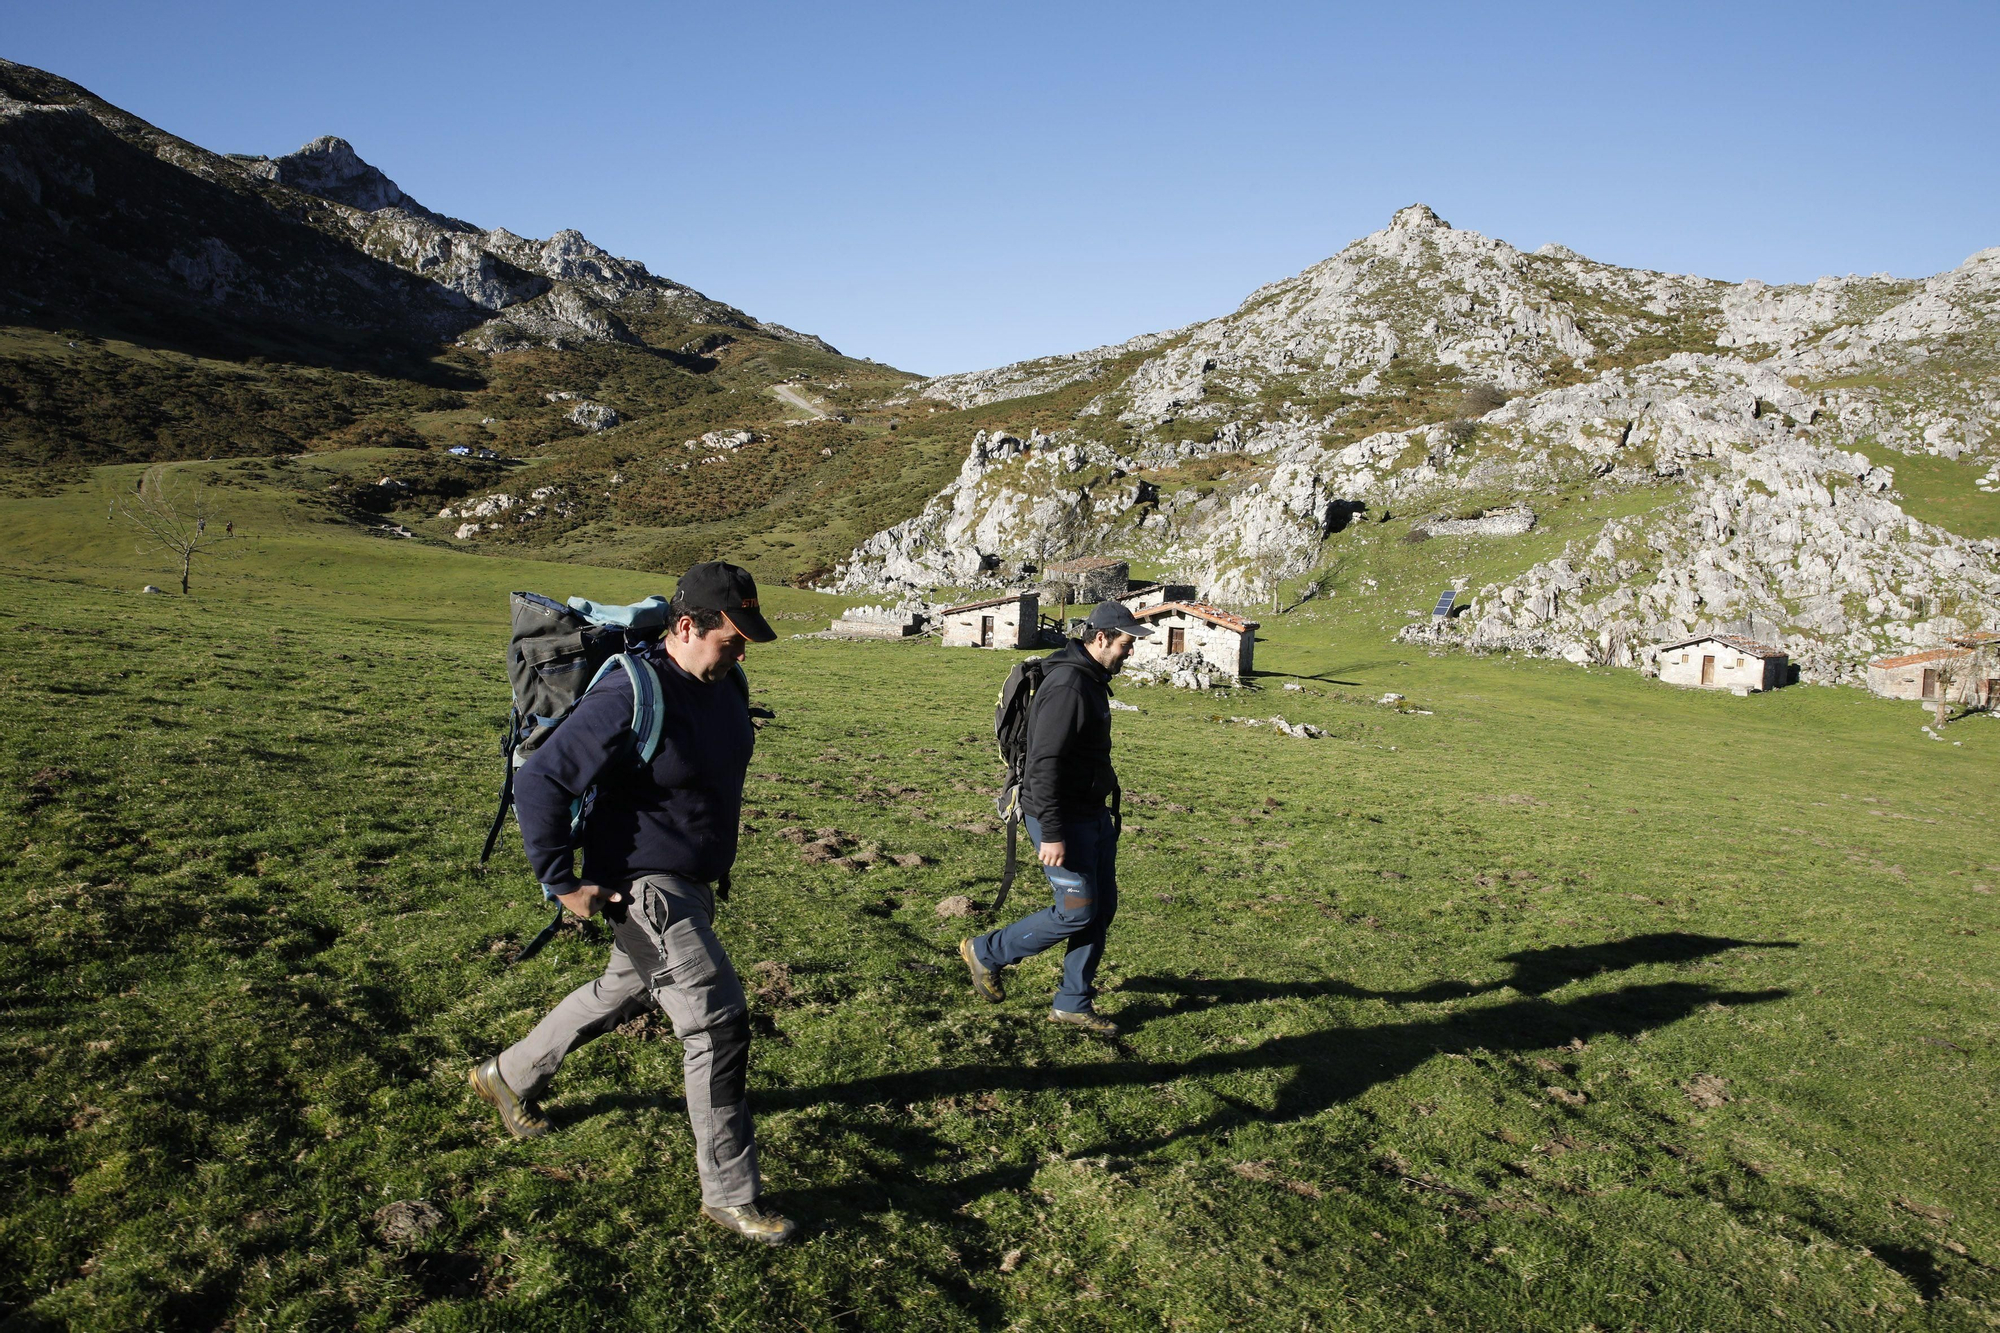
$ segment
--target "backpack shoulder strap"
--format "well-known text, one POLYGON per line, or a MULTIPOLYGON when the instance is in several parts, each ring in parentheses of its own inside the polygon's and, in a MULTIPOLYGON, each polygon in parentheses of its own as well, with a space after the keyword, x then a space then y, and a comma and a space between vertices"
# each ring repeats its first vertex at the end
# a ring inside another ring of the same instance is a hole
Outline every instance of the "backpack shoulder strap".
POLYGON ((662 691, 656 670, 640 656, 629 652, 614 655, 601 666, 591 681, 591 689, 616 666, 623 669, 631 684, 633 695, 633 712, 630 729, 641 765, 650 763, 658 750, 664 720, 662 691))
POLYGON ((773 720, 777 715, 772 709, 753 703, 747 675, 740 662, 733 666, 728 677, 744 701, 749 716, 754 722, 773 720))

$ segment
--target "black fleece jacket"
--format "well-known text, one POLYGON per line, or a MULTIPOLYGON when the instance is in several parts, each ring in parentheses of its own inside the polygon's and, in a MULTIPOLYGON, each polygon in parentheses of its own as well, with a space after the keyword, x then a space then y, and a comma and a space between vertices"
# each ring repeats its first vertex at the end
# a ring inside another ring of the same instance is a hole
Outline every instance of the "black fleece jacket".
POLYGON ((1070 640, 1065 647, 1045 660, 1043 681, 1034 698, 1029 723, 1021 804, 1024 813, 1037 819, 1044 841, 1063 841, 1066 818, 1084 818, 1101 808, 1118 783, 1111 762, 1111 721, 1109 675, 1085 650, 1080 640, 1070 640))

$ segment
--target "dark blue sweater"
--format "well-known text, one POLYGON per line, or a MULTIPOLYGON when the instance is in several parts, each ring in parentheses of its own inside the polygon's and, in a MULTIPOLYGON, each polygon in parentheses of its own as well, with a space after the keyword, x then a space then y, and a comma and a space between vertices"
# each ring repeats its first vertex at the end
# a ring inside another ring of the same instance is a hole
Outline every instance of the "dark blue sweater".
POLYGON ((649 657, 661 682, 664 716, 660 746, 650 766, 639 768, 630 734, 633 698, 629 677, 616 667, 587 693, 567 720, 530 756, 515 777, 515 800, 527 858, 539 881, 560 894, 574 890, 581 880, 569 845, 572 800, 595 784, 598 789, 582 841, 582 880, 609 885, 654 873, 669 873, 708 883, 727 873, 736 856, 742 792, 755 735, 741 689, 727 678, 707 685, 679 668, 662 652, 649 657))

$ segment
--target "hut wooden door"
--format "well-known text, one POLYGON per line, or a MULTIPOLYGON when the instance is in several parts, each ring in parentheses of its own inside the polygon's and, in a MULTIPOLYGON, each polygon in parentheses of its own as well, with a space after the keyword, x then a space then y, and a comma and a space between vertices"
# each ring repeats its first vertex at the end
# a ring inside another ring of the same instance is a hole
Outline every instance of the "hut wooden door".
POLYGON ((1713 685, 1715 681, 1715 657, 1711 655, 1705 655, 1702 660, 1700 683, 1704 685, 1713 685))
POLYGON ((989 648, 993 647, 995 619, 992 615, 981 616, 980 646, 989 648))
POLYGON ((1185 643, 1185 629, 1181 627, 1169 627, 1168 632, 1168 641, 1167 648, 1169 654, 1178 654, 1184 651, 1185 643))
POLYGON ((1925 669, 1922 674, 1922 683, 1921 698, 1925 700, 1935 700, 1938 696, 1938 672, 1933 669, 1925 669))

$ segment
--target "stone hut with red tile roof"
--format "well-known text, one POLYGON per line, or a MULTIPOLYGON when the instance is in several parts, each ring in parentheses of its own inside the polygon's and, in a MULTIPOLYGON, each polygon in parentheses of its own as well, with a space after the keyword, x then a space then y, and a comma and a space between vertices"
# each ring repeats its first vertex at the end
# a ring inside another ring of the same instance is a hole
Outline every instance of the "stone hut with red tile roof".
POLYGON ((1738 635, 1706 634, 1659 647, 1655 660, 1663 683, 1700 688, 1727 689, 1739 695, 1773 689, 1789 681, 1789 655, 1783 650, 1738 635))
POLYGON ((1208 663, 1239 679, 1252 673, 1255 635, 1259 625, 1204 603, 1189 601, 1164 602, 1135 611, 1135 617, 1157 631, 1151 637, 1139 639, 1130 660, 1138 664, 1184 652, 1198 651, 1208 663))
POLYGON ((1953 639, 1947 647, 1878 659, 1867 664, 1867 684, 1871 692, 1886 698, 1938 703, 1941 690, 1946 696, 1943 701, 1993 708, 2000 698, 2000 634, 1984 632, 1953 639), (1987 672, 1954 683, 1952 668, 1967 662, 1983 649, 1987 672))

